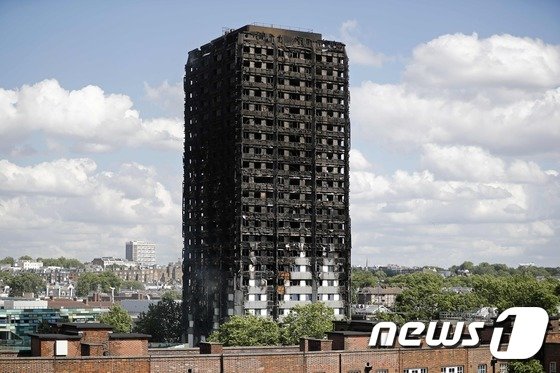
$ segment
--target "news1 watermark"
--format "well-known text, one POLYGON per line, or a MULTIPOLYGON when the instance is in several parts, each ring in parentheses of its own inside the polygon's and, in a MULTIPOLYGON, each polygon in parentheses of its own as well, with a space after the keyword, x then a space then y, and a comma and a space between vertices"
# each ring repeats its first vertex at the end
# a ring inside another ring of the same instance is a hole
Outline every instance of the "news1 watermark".
MULTIPOLYGON (((506 310, 497 317, 496 324, 503 322, 510 317, 515 318, 506 350, 500 350, 500 344, 504 331, 504 327, 494 327, 490 343, 490 351, 495 358, 506 360, 518 360, 531 358, 540 350, 544 341, 548 325, 549 319, 547 312, 543 309, 538 307, 514 307, 506 310)), ((465 328, 465 322, 461 321, 454 323, 455 327, 452 334, 449 334, 452 324, 449 320, 442 323, 435 321, 429 322, 426 331, 426 324, 418 321, 405 323, 398 331, 398 343, 404 347, 419 347, 422 342, 418 337, 425 332, 425 343, 431 347, 451 347, 455 346, 470 347, 477 346, 480 342, 478 330, 484 328, 485 323, 481 321, 472 322, 465 328), (442 327, 438 337, 436 337, 438 325, 442 327)), ((380 346, 385 347, 390 347, 394 345, 398 329, 396 324, 392 322, 379 322, 373 327, 369 342, 370 347, 380 346)))

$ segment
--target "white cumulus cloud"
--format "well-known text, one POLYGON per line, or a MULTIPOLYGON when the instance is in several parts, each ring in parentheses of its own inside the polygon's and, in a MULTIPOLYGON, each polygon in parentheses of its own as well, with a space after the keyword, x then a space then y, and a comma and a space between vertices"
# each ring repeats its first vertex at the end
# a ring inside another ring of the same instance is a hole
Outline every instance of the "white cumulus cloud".
POLYGON ((176 117, 182 117, 184 109, 184 93, 182 83, 168 84, 170 83, 166 80, 158 86, 152 86, 147 83, 144 83, 144 88, 147 99, 164 109, 176 117))
POLYGON ((552 175, 546 171, 541 169, 539 165, 532 161, 527 161, 519 159, 513 160, 509 163, 479 147, 455 145, 456 146, 440 146, 436 144, 426 144, 423 148, 423 152, 421 158, 423 166, 432 170, 443 179, 473 181, 492 181, 526 183, 545 183, 552 175))
POLYGON ((383 63, 389 59, 388 57, 381 53, 376 52, 361 42, 359 40, 356 36, 358 25, 357 21, 353 20, 344 21, 340 28, 340 38, 346 45, 346 50, 351 64, 379 67, 383 65, 383 63))
POLYGON ((457 88, 461 89, 468 88, 478 89, 495 86, 510 88, 527 89, 539 88, 544 89, 557 88, 560 84, 560 46, 547 44, 538 39, 522 38, 506 34, 502 35, 496 35, 486 38, 479 38, 477 34, 468 35, 460 34, 447 34, 415 47, 412 59, 406 68, 405 75, 406 80, 422 85, 457 88))
POLYGON ((560 179, 556 172, 544 172, 535 164, 517 160, 507 161, 474 147, 439 147, 430 145, 425 147, 424 162, 425 169, 421 171, 396 170, 392 175, 381 175, 366 170, 351 170, 351 210, 353 233, 353 245, 356 262, 363 263, 367 257, 370 263, 431 264, 446 266, 466 260, 476 261, 503 261, 513 265, 529 260, 544 264, 558 260, 557 248, 560 224, 560 179))
POLYGON ((0 234, 3 238, 0 248, 0 256, 29 254, 35 256, 63 255, 88 260, 100 255, 124 256, 124 241, 135 239, 154 241, 158 245, 159 261, 175 260, 181 256, 181 200, 178 191, 182 185, 164 185, 156 169, 136 163, 124 163, 114 170, 99 170, 96 162, 88 158, 75 159, 60 159, 29 166, 20 166, 6 160, 0 160, 0 234))
POLYGON ((179 150, 182 146, 183 133, 182 120, 175 118, 142 119, 138 111, 134 109, 132 100, 128 96, 120 94, 107 94, 99 87, 90 85, 77 90, 65 90, 56 80, 50 79, 31 85, 25 85, 15 90, 0 89, 0 149, 11 149, 14 143, 23 141, 34 134, 41 133, 50 141, 61 143, 67 141, 71 143, 74 150, 86 152, 104 152, 123 146, 133 147, 146 146, 153 148, 179 150))
POLYGON ((371 82, 365 82, 360 86, 352 89, 352 99, 351 114, 356 133, 362 137, 401 150, 410 149, 417 150, 424 143, 459 144, 479 146, 499 154, 509 154, 528 155, 542 153, 557 153, 560 149, 557 144, 560 144, 560 89, 551 89, 538 93, 532 98, 525 98, 504 103, 494 99, 491 94, 486 94, 467 100, 457 97, 445 90, 438 90, 429 95, 405 83, 398 85, 378 84, 371 82))

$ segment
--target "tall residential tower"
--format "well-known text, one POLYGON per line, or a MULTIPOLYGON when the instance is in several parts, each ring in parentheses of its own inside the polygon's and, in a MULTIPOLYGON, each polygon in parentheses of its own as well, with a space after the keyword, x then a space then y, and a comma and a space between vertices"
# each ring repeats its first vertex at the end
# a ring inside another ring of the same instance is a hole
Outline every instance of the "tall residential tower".
POLYGON ((294 305, 320 301, 333 308, 339 319, 348 314, 350 298, 350 256, 349 175, 350 124, 349 120, 348 63, 344 43, 324 40, 320 34, 304 31, 248 25, 236 30, 229 30, 222 36, 189 53, 184 81, 185 99, 185 127, 183 213, 184 326, 190 344, 196 344, 231 315, 252 314, 282 319, 294 305))
POLYGON ((136 262, 141 265, 146 266, 152 266, 156 265, 155 254, 155 244, 147 242, 139 241, 130 241, 126 243, 126 258, 127 260, 136 262))

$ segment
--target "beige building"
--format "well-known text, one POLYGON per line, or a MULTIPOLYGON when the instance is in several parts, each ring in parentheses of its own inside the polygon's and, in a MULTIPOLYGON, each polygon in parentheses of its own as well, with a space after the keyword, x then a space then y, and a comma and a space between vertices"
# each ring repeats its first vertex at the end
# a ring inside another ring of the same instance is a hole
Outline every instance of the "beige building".
POLYGON ((397 296, 402 293, 403 289, 396 287, 386 287, 377 286, 373 287, 365 287, 359 290, 357 294, 357 304, 369 304, 382 305, 390 308, 394 306, 396 301, 397 296))

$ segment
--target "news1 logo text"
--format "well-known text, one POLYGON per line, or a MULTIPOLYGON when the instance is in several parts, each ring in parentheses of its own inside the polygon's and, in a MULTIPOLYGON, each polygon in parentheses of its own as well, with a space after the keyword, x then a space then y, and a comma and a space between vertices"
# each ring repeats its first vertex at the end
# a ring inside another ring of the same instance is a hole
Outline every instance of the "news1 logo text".
MULTIPOLYGON (((435 321, 429 322, 426 330, 426 323, 417 321, 407 322, 400 328, 397 336, 397 324, 383 321, 376 324, 372 330, 369 342, 369 347, 390 347, 394 345, 396 337, 402 347, 420 347, 422 342, 418 337, 425 332, 425 343, 431 347, 451 347, 455 346, 470 347, 477 346, 480 342, 478 331, 486 325, 480 321, 469 323, 464 333, 465 325, 463 321, 456 322, 453 332, 450 336, 451 322, 446 321, 442 324, 435 321), (440 324, 441 328, 438 338, 437 329, 440 324)), ((545 336, 549 320, 548 314, 544 309, 536 307, 514 307, 506 310, 497 317, 496 324, 503 322, 510 317, 515 317, 513 327, 505 350, 500 350, 500 344, 504 331, 504 327, 494 327, 490 343, 490 351, 495 358, 506 360, 517 360, 530 358, 536 354, 542 346, 545 336)))

